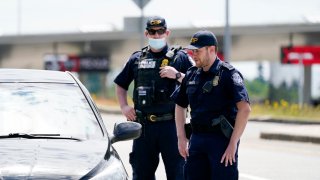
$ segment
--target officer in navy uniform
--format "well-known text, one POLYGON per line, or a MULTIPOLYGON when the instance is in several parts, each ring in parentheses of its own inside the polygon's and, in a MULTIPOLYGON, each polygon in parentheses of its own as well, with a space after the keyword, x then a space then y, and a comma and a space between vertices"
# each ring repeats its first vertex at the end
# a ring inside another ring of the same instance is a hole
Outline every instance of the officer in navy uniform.
POLYGON ((172 95, 176 104, 175 111, 179 153, 187 160, 184 169, 185 179, 203 180, 207 179, 216 180, 238 179, 238 152, 239 140, 244 130, 251 110, 247 91, 241 73, 229 64, 220 60, 217 55, 218 42, 214 34, 210 31, 202 30, 194 34, 188 47, 193 53, 193 59, 196 65, 188 70, 184 79, 180 86, 172 95), (190 106, 191 112, 191 124, 192 132, 190 140, 186 139, 185 124, 186 121, 185 112, 188 106, 190 106))
POLYGON ((116 91, 121 109, 123 115, 130 121, 135 121, 141 123, 143 128, 141 136, 133 141, 133 147, 129 157, 133 172, 133 179, 144 180, 148 180, 155 179, 155 172, 159 163, 159 153, 161 153, 168 180, 183 179, 183 168, 184 160, 180 155, 178 149, 175 123, 174 116, 175 104, 170 96, 177 86, 183 79, 187 70, 191 67, 193 62, 186 52, 177 46, 169 47, 166 40, 170 34, 165 19, 159 16, 155 16, 148 19, 146 26, 145 35, 148 39, 148 45, 140 51, 133 53, 123 69, 114 81, 116 84, 116 91), (134 79, 134 84, 133 97, 134 107, 128 105, 127 98, 127 91, 129 86, 134 79))

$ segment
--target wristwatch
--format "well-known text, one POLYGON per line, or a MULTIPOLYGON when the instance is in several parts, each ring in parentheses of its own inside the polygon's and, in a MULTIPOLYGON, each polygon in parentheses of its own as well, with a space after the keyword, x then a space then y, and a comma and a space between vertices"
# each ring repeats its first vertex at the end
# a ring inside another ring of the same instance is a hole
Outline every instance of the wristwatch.
POLYGON ((177 73, 176 74, 176 78, 174 79, 178 80, 181 76, 181 73, 179 72, 177 73))

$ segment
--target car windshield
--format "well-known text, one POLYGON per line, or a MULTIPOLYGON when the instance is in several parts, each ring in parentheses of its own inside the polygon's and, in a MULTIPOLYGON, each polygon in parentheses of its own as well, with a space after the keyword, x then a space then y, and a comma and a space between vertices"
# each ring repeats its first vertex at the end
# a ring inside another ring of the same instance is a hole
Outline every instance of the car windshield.
POLYGON ((0 135, 4 135, 12 133, 41 134, 59 134, 60 136, 73 137, 84 139, 101 138, 103 134, 96 118, 85 97, 78 86, 76 84, 42 83, 0 83, 0 135))

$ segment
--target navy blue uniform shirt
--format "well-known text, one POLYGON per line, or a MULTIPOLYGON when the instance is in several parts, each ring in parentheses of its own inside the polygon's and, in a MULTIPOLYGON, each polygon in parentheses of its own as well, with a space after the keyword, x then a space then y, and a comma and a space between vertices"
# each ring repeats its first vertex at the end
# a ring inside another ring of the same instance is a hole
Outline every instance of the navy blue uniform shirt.
POLYGON ((217 58, 210 68, 208 72, 204 72, 201 68, 191 67, 188 71, 180 87, 173 96, 176 104, 182 107, 187 108, 190 104, 191 112, 191 123, 202 124, 209 124, 211 119, 224 114, 233 126, 237 111, 236 102, 245 101, 249 102, 248 94, 241 74, 233 67, 217 58), (204 83, 211 81, 211 85, 209 87, 209 92, 203 89, 204 83))

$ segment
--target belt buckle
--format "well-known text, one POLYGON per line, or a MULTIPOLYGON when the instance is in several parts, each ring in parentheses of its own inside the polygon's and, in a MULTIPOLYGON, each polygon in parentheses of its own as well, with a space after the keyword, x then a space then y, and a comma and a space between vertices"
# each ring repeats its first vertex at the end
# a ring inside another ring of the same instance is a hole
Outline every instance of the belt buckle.
POLYGON ((156 115, 150 115, 149 118, 150 121, 155 122, 157 117, 156 115))

